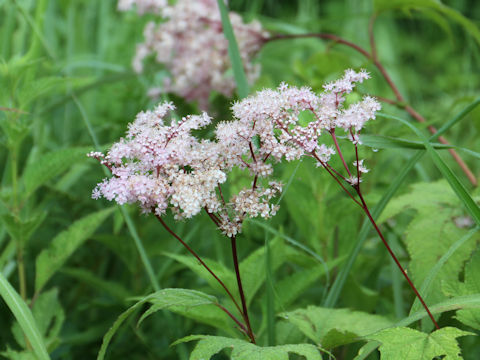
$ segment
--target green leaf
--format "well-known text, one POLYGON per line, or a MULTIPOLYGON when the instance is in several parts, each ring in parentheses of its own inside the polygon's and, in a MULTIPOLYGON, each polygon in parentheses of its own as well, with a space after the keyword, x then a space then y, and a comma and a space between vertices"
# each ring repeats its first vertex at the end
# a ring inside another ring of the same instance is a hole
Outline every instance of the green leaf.
POLYGON ((0 215, 0 220, 3 224, 7 232, 16 242, 21 244, 22 246, 26 244, 34 232, 39 227, 46 217, 47 212, 42 212, 35 215, 31 215, 28 219, 24 219, 13 214, 9 213, 0 215))
MULTIPOLYGON (((453 243, 448 250, 438 261, 433 268, 429 271, 422 284, 419 290, 420 293, 424 299, 428 297, 430 287, 433 281, 436 277, 440 270, 443 266, 457 250, 475 234, 479 231, 478 226, 470 231, 461 238, 453 243)), ((418 298, 415 298, 414 302, 411 308, 410 313, 411 314, 418 310, 421 306, 418 298)), ((478 291, 480 294, 480 286, 478 291)), ((477 274, 480 275, 480 272, 477 274)))
MULTIPOLYGON (((265 269, 266 266, 265 257, 266 248, 262 247, 256 250, 240 263, 239 267, 246 299, 248 305, 254 299, 255 295, 262 285, 266 280, 266 275, 265 271, 258 271, 258 269, 265 269)), ((270 269, 272 273, 282 265, 285 260, 285 245, 282 238, 277 237, 269 243, 270 249, 270 269)))
POLYGON ((308 344, 301 344, 283 345, 271 347, 261 347, 243 340, 229 338, 216 336, 198 335, 191 335, 176 341, 172 345, 193 341, 199 341, 190 356, 190 360, 208 360, 218 353, 225 349, 231 350, 230 358, 237 360, 289 360, 289 353, 296 354, 302 356, 307 360, 322 360, 321 354, 315 346, 308 344))
POLYGON ((74 164, 76 164, 83 160, 87 159, 86 154, 92 149, 89 147, 84 147, 80 148, 73 148, 65 149, 46 154, 34 161, 28 163, 23 173, 22 179, 25 187, 25 193, 23 196, 26 198, 32 194, 37 188, 43 185, 48 181, 70 168, 74 164))
POLYGON ((218 0, 218 4, 220 11, 223 30, 225 37, 228 41, 228 51, 234 74, 235 79, 237 86, 237 92, 240 98, 248 96, 249 91, 248 84, 238 46, 229 17, 227 6, 223 0, 218 0))
MULTIPOLYGON (((465 267, 465 280, 462 288, 466 294, 480 294, 480 250, 477 250, 472 257, 465 267)), ((456 318, 463 323, 475 329, 480 330, 480 309, 466 309, 457 311, 456 318)))
POLYGON ((459 360, 463 358, 460 355, 460 349, 456 340, 458 337, 475 334, 450 327, 446 327, 429 334, 424 333, 413 329, 402 327, 396 328, 386 329, 367 337, 370 340, 379 341, 381 344, 379 348, 382 356, 382 360, 395 360, 399 359, 406 360, 430 360, 441 355, 443 360, 459 360))
POLYGON ((66 230, 57 235, 52 241, 49 246, 40 253, 36 260, 36 270, 35 289, 37 293, 46 283, 54 273, 60 269, 74 251, 88 239, 113 211, 115 208, 109 208, 89 215, 75 222, 66 230))
POLYGON ((144 304, 150 301, 153 305, 152 308, 143 316, 141 320, 155 311, 162 309, 168 309, 172 310, 177 309, 188 309, 190 308, 208 304, 216 304, 217 302, 216 298, 198 291, 185 289, 163 289, 145 297, 130 307, 119 316, 112 326, 104 336, 101 348, 96 359, 100 360, 104 359, 110 341, 121 325, 128 317, 131 313, 144 304))
POLYGON ((392 326, 392 322, 384 317, 356 311, 352 311, 348 309, 335 309, 310 306, 305 309, 298 309, 281 315, 288 321, 296 325, 300 331, 313 341, 318 344, 323 348, 330 349, 342 345, 357 341, 359 337, 370 334, 384 328, 392 326))
POLYGON ((410 192, 391 201, 390 205, 386 208, 380 222, 392 216, 404 212, 409 209, 415 209, 415 214, 407 228, 404 240, 411 259, 409 266, 411 277, 416 285, 420 286, 423 282, 428 281, 430 290, 422 294, 427 302, 439 302, 445 298, 441 288, 442 283, 458 282, 458 277, 475 247, 475 242, 466 242, 449 255, 448 262, 444 262, 433 277, 429 281, 427 278, 443 256, 449 251, 454 244, 466 235, 468 231, 456 225, 453 218, 462 215, 460 202, 446 181, 442 180, 434 183, 420 183, 412 185, 410 192))
POLYGON ((20 296, 10 284, 7 280, 0 271, 0 295, 9 307, 29 341, 38 360, 49 360, 50 358, 46 349, 45 342, 29 308, 20 296))
MULTIPOLYGON (((58 298, 58 290, 55 288, 39 295, 35 301, 32 310, 33 316, 38 326, 38 328, 45 340, 46 345, 49 351, 53 351, 60 343, 59 335, 65 319, 65 315, 58 298)), ((12 332, 18 344, 20 344, 23 348, 27 348, 25 341, 25 338, 17 322, 12 328, 12 332)))
MULTIPOLYGON (((193 257, 189 255, 182 255, 171 253, 163 253, 164 255, 173 259, 186 266, 197 275, 206 281, 210 286, 221 294, 225 294, 225 290, 223 288, 207 270, 193 257)), ((211 259, 203 257, 201 258, 224 283, 234 296, 238 295, 238 291, 236 287, 235 277, 234 273, 223 265, 211 259)))

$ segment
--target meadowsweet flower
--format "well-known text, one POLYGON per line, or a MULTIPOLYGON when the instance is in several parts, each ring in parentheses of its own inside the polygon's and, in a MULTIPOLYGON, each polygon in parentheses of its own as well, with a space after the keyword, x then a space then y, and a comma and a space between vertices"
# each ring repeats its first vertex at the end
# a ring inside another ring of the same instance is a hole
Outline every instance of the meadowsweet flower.
MULTIPOLYGON (((361 101, 348 107, 344 107, 345 95, 353 90, 355 84, 368 78, 368 74, 364 71, 356 72, 352 70, 347 70, 341 79, 324 86, 325 91, 317 95, 308 87, 296 88, 283 83, 275 90, 267 89, 234 104, 232 108, 235 121, 228 123, 222 123, 217 126, 217 137, 225 141, 227 145, 222 156, 227 157, 231 163, 240 166, 245 162, 244 155, 254 150, 257 160, 271 157, 278 161, 284 158, 288 161, 299 159, 303 155, 313 156, 324 166, 336 152, 332 147, 319 142, 319 138, 324 132, 333 133, 337 127, 346 131, 349 139, 355 144, 361 143, 358 134, 368 120, 375 118, 375 112, 380 109, 380 105, 374 98, 367 96, 361 101), (312 114, 312 120, 306 124, 300 122, 300 114, 305 111, 312 114), (259 147, 252 150, 251 143, 253 138, 258 138, 259 147)), ((251 164, 243 164, 248 167, 252 173, 256 172, 260 162, 255 161, 251 164)), ((361 165, 361 170, 369 171, 361 165)))
MULTIPOLYGON (((273 171, 272 165, 263 161, 238 162, 238 158, 234 161, 224 154, 226 147, 237 148, 240 158, 245 151, 232 141, 231 133, 237 134, 236 128, 231 129, 228 122, 218 124, 216 141, 195 138, 190 132, 211 124, 211 118, 205 113, 198 115, 189 115, 177 121, 168 121, 168 114, 175 109, 173 103, 163 102, 152 111, 142 112, 137 115, 135 121, 129 124, 125 137, 114 143, 107 153, 92 152, 87 155, 96 159, 109 168, 113 177, 104 180, 96 186, 92 193, 92 198, 97 199, 102 197, 110 201, 115 201, 121 205, 127 203, 137 203, 144 213, 152 212, 161 217, 169 208, 177 220, 193 217, 204 209, 211 215, 219 228, 226 236, 234 236, 240 232, 244 218, 261 216, 265 218, 273 216, 279 208, 269 203, 273 198, 281 192, 281 184, 272 180, 266 185, 256 184, 258 177, 265 178, 270 176, 273 171), (224 199, 219 186, 226 182, 228 173, 237 164, 250 170, 251 175, 255 177, 254 184, 251 189, 244 189, 231 197, 230 201, 224 199)), ((249 146, 241 141, 240 146, 249 146)))
POLYGON ((214 201, 216 186, 226 180, 226 176, 219 167, 216 142, 199 141, 190 134, 191 130, 202 128, 210 123, 211 119, 207 114, 187 116, 178 121, 172 121, 170 125, 165 125, 165 119, 169 112, 175 109, 172 103, 166 102, 158 106, 152 111, 141 112, 129 126, 125 137, 113 145, 106 155, 95 153, 88 155, 100 159, 112 172, 113 177, 105 180, 94 189, 92 197, 97 198, 102 196, 108 200, 113 200, 120 204, 131 203, 138 203, 145 213, 153 210, 158 214, 163 214, 169 206, 175 209, 178 218, 195 216, 205 206, 212 210, 220 205, 214 201))
MULTIPOLYGON (((119 8, 124 9, 129 8, 132 3, 136 3, 138 12, 152 11, 160 14, 166 20, 158 24, 151 22, 147 24, 144 30, 144 42, 137 45, 137 49, 133 64, 134 70, 140 74, 143 70, 143 62, 146 57, 154 54, 156 62, 163 64, 170 74, 161 87, 156 87, 148 92, 153 95, 157 95, 163 92, 172 92, 190 101, 198 101, 199 105, 203 109, 207 108, 209 96, 212 91, 216 91, 228 97, 231 96, 236 86, 233 76, 229 74, 230 64, 228 53, 228 42, 224 37, 218 4, 216 0, 201 0, 197 1, 179 0, 173 5, 167 5, 166 1, 124 0, 119 2, 119 8)), ((230 12, 229 16, 234 30, 248 80, 252 83, 258 77, 260 68, 258 64, 252 64, 252 58, 260 48, 262 41, 267 35, 257 20, 246 25, 238 14, 230 12)))

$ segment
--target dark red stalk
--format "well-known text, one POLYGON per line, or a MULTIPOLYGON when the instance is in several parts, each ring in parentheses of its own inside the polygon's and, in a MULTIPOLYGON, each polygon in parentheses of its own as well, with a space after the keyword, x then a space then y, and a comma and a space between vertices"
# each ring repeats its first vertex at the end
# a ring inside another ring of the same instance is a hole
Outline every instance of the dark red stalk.
MULTIPOLYGON (((435 319, 431 313, 428 307, 411 280, 402 266, 384 237, 378 226, 373 218, 365 201, 362 194, 360 184, 359 160, 358 151, 358 147, 355 143, 355 155, 357 163, 357 177, 358 183, 352 186, 355 190, 361 202, 361 203, 356 200, 340 182, 319 158, 317 156, 316 158, 329 173, 341 186, 344 191, 348 193, 348 194, 363 210, 369 219, 382 241, 390 255, 405 278, 426 311, 433 323, 437 330, 439 327, 435 319)), ((339 147, 337 149, 339 154, 343 159, 342 153, 339 147)), ((352 135, 353 136, 352 130, 350 131, 352 135)))
POLYGON ((238 288, 240 294, 243 311, 243 316, 248 330, 248 334, 253 344, 256 344, 255 339, 250 323, 247 306, 241 279, 239 266, 238 259, 236 243, 236 237, 232 237, 231 240, 232 254, 236 276, 238 288))
POLYGON ((437 330, 440 328, 425 302, 421 296, 413 283, 402 266, 390 247, 387 242, 372 216, 366 204, 362 195, 359 187, 358 186, 357 193, 363 205, 362 208, 377 232, 386 248, 405 278, 419 300, 428 314, 434 325, 437 330))
POLYGON ((242 316, 245 317, 240 307, 234 297, 226 286, 218 277, 189 245, 184 242, 176 233, 172 231, 159 215, 155 214, 157 218, 167 231, 179 241, 201 264, 216 280, 223 288, 226 292, 242 316))

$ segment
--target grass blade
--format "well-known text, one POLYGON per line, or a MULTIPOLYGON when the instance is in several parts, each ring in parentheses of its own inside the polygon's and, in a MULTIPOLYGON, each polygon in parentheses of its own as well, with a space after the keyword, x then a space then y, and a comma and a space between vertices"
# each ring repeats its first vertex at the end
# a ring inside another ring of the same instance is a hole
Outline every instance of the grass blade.
POLYGON ((218 5, 220 10, 223 29, 224 34, 228 42, 228 50, 237 87, 237 92, 239 97, 242 98, 248 96, 249 90, 248 84, 243 65, 238 46, 229 17, 227 8, 225 4, 224 0, 218 0, 218 5))
POLYGON ((36 356, 40 360, 46 360, 50 359, 45 344, 44 340, 37 326, 30 309, 20 296, 0 271, 0 294, 15 317, 31 345, 36 356))

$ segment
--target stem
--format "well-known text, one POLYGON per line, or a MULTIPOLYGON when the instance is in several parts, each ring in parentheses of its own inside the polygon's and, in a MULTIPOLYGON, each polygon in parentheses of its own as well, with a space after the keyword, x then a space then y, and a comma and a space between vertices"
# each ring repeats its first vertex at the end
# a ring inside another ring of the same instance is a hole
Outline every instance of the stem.
MULTIPOLYGON (((310 37, 331 40, 354 49, 368 59, 371 60, 380 72, 390 87, 399 103, 403 103, 406 104, 404 108, 409 114, 412 117, 419 122, 426 122, 425 118, 422 116, 406 102, 404 98, 380 61, 376 58, 376 54, 372 54, 361 47, 336 35, 327 33, 308 33, 306 34, 295 34, 287 35, 281 34, 266 38, 263 39, 264 44, 273 41, 278 40, 302 38, 308 38, 310 37)), ((473 186, 478 186, 478 182, 475 176, 468 166, 454 149, 447 149, 465 174, 473 186)), ((373 23, 371 23, 370 43, 375 49, 375 44, 373 34, 373 23)), ((450 144, 445 138, 440 136, 438 141, 446 145, 450 144)), ((436 127, 428 126, 428 130, 434 135, 437 131, 436 127)))
POLYGON ((335 134, 335 130, 334 129, 330 131, 330 133, 333 139, 336 148, 340 158, 349 176, 351 176, 351 173, 344 159, 343 155, 341 151, 335 134))
POLYGON ((176 233, 172 231, 159 215, 155 214, 157 218, 167 231, 179 241, 201 264, 215 279, 223 288, 226 292, 236 307, 240 314, 244 317, 244 315, 240 307, 235 299, 232 294, 226 286, 218 277, 199 256, 194 250, 179 237, 176 233))
POLYGON ((24 262, 24 258, 23 253, 24 255, 23 246, 20 244, 18 244, 17 257, 17 261, 18 271, 20 290, 20 294, 23 300, 27 300, 27 289, 26 278, 24 262))
POLYGON ((372 216, 365 201, 359 188, 355 188, 357 189, 357 193, 363 205, 362 207, 367 216, 377 232, 388 251, 390 255, 395 262, 397 266, 400 270, 410 286, 421 303, 432 321, 436 329, 440 329, 440 328, 436 321, 425 302, 421 296, 413 283, 402 266, 390 247, 383 235, 372 216))
POLYGON ((250 338, 252 343, 255 344, 255 339, 250 323, 246 301, 242 284, 241 279, 239 266, 238 259, 236 243, 236 237, 232 237, 231 240, 232 254, 234 265, 236 276, 238 288, 240 295, 242 304, 244 320, 247 326, 248 334, 250 338))

